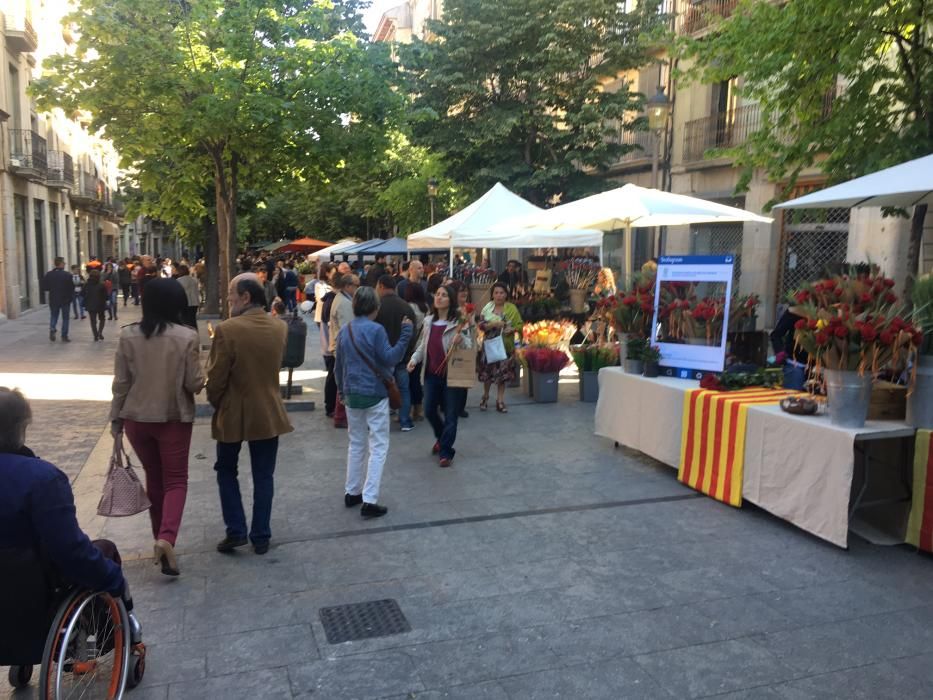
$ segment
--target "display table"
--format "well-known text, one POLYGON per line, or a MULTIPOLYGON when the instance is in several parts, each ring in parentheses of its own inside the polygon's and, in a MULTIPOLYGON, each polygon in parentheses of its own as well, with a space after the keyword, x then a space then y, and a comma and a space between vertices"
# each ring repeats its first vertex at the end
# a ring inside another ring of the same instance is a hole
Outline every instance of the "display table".
MULTIPOLYGON (((855 466, 855 443, 873 440, 912 437, 916 431, 903 423, 891 421, 870 421, 861 429, 847 429, 831 425, 828 416, 797 416, 785 413, 777 406, 749 406, 744 454, 743 498, 802 529, 841 547, 847 547, 850 497, 855 466)), ((600 369, 599 377, 600 389, 595 418, 595 433, 640 451, 675 468, 679 467, 684 399, 685 392, 698 386, 697 381, 668 378, 648 378, 624 373, 620 367, 600 369)))

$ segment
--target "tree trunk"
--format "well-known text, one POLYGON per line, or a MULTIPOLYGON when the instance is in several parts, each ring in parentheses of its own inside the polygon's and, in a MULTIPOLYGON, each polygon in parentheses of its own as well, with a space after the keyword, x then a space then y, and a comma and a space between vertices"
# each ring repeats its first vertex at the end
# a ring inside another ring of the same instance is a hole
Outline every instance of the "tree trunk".
POLYGON ((216 225, 206 216, 201 220, 204 228, 206 274, 205 289, 205 314, 220 315, 220 302, 221 298, 218 271, 218 242, 216 225))
POLYGON ((905 289, 905 303, 909 313, 912 309, 912 292, 915 280, 920 270, 920 259, 923 241, 924 227, 928 204, 915 205, 912 219, 908 255, 908 265, 905 289))

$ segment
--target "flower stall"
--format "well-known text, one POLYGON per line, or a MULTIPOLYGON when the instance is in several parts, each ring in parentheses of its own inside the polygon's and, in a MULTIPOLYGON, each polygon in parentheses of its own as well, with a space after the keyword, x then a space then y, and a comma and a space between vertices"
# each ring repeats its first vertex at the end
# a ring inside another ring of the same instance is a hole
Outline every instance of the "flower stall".
POLYGON ((559 384, 558 380, 560 371, 567 365, 570 359, 567 353, 568 343, 575 330, 575 326, 565 321, 550 320, 527 324, 523 328, 523 346, 518 353, 520 362, 526 370, 528 392, 537 402, 548 403, 557 401, 559 384))

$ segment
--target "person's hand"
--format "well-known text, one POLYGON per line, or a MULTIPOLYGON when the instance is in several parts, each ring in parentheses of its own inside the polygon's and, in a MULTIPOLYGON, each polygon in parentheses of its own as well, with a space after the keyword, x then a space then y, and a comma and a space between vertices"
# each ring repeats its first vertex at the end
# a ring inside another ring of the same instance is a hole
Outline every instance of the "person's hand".
POLYGON ((787 357, 787 353, 784 351, 780 351, 775 357, 775 365, 782 365, 786 363, 787 357))
POLYGON ((406 317, 402 320, 402 325, 403 327, 408 326, 412 326, 414 325, 411 319, 406 317))
POLYGON ((123 421, 119 419, 111 421, 111 435, 115 438, 119 437, 123 431, 123 421))
POLYGON ((410 373, 414 372, 417 366, 415 362, 412 359, 407 365, 407 369, 408 373, 410 373))
POLYGON ((451 344, 455 347, 457 347, 462 344, 463 338, 463 336, 458 333, 454 338, 451 344))

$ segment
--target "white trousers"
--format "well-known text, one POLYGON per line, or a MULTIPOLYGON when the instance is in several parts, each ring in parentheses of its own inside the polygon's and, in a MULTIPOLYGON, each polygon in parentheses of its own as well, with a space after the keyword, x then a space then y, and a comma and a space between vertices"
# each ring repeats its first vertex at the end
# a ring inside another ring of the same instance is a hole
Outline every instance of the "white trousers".
POLYGON ((382 474, 389 447, 390 420, 388 397, 371 408, 363 409, 346 408, 349 439, 347 465, 346 494, 357 495, 362 492, 364 503, 377 504, 382 474), (365 464, 365 486, 364 483, 364 462, 365 464))

